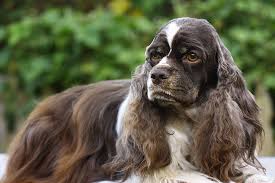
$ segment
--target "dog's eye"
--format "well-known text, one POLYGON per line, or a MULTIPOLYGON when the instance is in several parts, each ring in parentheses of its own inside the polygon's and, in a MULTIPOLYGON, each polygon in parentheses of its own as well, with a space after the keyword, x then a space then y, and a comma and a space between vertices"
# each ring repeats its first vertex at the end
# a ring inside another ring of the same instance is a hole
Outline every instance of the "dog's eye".
POLYGON ((189 62, 194 62, 198 61, 199 58, 196 53, 192 52, 188 52, 190 53, 187 53, 186 58, 187 58, 189 62))
POLYGON ((150 60, 155 63, 158 63, 165 55, 162 49, 161 48, 157 48, 156 50, 152 52, 150 56, 150 60))
POLYGON ((160 53, 156 53, 151 56, 151 61, 155 62, 159 62, 162 58, 162 55, 160 53))

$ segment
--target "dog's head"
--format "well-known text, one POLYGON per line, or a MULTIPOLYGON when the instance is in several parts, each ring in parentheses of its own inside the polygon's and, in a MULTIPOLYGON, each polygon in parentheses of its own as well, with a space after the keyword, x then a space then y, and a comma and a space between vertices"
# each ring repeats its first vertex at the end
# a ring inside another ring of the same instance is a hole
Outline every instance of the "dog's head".
POLYGON ((205 20, 188 18, 180 18, 171 21, 163 27, 162 27, 146 50, 146 59, 153 67, 148 77, 147 86, 147 91, 149 100, 154 101, 162 105, 173 104, 180 104, 187 107, 200 101, 205 97, 209 89, 216 87, 218 80, 217 71, 219 63, 218 62, 218 56, 219 46, 216 37, 215 29, 205 20))

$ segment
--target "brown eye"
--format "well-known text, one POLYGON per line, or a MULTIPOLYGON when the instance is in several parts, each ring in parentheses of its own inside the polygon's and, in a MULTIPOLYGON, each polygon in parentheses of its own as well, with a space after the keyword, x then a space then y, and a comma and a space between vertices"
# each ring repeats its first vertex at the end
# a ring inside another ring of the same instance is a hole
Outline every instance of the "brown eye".
POLYGON ((162 55, 157 53, 153 55, 152 55, 150 59, 151 59, 151 61, 155 62, 159 62, 162 58, 162 55))
POLYGON ((164 54, 162 48, 158 47, 156 50, 151 53, 151 55, 150 60, 155 63, 159 62, 164 56, 164 54))
POLYGON ((199 58, 198 57, 195 53, 191 52, 187 54, 186 58, 187 58, 189 62, 194 62, 198 61, 199 58))

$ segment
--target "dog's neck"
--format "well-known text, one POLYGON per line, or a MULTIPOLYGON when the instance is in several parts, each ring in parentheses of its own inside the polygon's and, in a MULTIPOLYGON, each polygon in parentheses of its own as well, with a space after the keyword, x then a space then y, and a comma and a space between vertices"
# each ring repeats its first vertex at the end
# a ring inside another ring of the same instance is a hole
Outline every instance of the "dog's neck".
MULTIPOLYGON (((193 141, 192 135, 194 123, 193 118, 197 111, 193 110, 192 113, 189 111, 183 111, 175 110, 172 108, 168 108, 163 110, 165 118, 166 138, 168 142, 170 152, 171 160, 170 164, 164 167, 148 172, 144 174, 140 174, 136 172, 132 172, 125 182, 126 183, 148 183, 171 182, 191 182, 198 183, 203 182, 208 183, 219 182, 217 181, 211 181, 212 179, 210 177, 199 172, 195 166, 190 161, 190 156, 192 155, 191 148, 193 141)), ((123 122, 124 116, 127 111, 129 107, 130 98, 131 97, 127 96, 120 106, 118 113, 116 128, 118 136, 123 132, 123 122)))
POLYGON ((189 118, 185 115, 175 115, 177 114, 171 115, 167 117, 166 125, 167 137, 171 155, 171 163, 163 168, 157 169, 155 171, 151 172, 147 175, 141 175, 133 173, 124 183, 141 183, 139 182, 147 183, 170 182, 186 182, 191 181, 195 183, 205 182, 206 183, 210 183, 219 182, 204 174, 200 173, 198 169, 190 162, 192 139, 192 134, 193 122, 188 120, 189 118))
POLYGON ((192 138, 192 132, 193 124, 191 120, 190 122, 188 117, 184 115, 180 115, 182 116, 172 116, 167 119, 167 123, 166 127, 167 133, 167 138, 170 149, 171 155, 172 160, 170 165, 168 166, 173 166, 173 169, 179 168, 183 170, 190 169, 194 169, 195 167, 189 162, 190 152, 190 145, 191 147, 193 141, 192 138))

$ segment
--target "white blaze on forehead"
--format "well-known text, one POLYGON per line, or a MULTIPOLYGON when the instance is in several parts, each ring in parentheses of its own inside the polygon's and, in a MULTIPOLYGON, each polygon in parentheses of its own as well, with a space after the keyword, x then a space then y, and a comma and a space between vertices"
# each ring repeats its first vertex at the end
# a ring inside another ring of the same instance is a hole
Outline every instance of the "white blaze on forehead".
POLYGON ((168 24, 166 29, 165 30, 165 31, 167 38, 168 43, 171 49, 172 42, 174 38, 174 37, 180 28, 175 22, 171 22, 173 23, 168 24))
POLYGON ((162 60, 156 65, 160 65, 171 66, 166 62, 168 61, 167 56, 163 57, 162 60))

